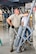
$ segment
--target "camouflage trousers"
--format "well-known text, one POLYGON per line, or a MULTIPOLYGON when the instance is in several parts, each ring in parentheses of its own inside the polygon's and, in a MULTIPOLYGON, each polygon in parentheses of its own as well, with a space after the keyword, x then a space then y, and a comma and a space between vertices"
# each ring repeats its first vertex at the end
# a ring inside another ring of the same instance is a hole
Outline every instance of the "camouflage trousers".
POLYGON ((13 50, 13 47, 14 41, 16 34, 14 30, 15 29, 17 33, 18 29, 19 28, 14 28, 14 29, 10 27, 9 31, 10 41, 10 45, 13 50))

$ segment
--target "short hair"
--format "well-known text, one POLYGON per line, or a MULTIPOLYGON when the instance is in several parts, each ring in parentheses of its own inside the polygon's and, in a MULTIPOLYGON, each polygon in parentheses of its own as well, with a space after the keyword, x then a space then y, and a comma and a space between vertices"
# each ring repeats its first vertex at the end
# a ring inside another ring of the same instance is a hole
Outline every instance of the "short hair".
POLYGON ((19 11, 19 8, 17 7, 12 8, 15 9, 13 10, 18 9, 19 11))

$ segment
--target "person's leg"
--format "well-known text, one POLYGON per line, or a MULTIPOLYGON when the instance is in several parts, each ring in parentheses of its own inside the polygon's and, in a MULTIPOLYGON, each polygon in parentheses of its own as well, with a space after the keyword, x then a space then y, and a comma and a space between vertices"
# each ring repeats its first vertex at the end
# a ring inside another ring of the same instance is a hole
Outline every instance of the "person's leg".
MULTIPOLYGON (((28 37, 26 35, 26 29, 24 34, 23 32, 23 36, 24 38, 28 37)), ((23 31, 24 31, 25 27, 23 27, 23 31)))
POLYGON ((21 25, 18 30, 18 32, 17 36, 20 36, 22 32, 23 28, 21 25))
POLYGON ((29 28, 31 27, 27 27, 26 32, 28 32, 28 36, 29 36, 28 40, 30 40, 30 36, 32 32, 33 31, 29 28))
POLYGON ((22 26, 20 26, 17 33, 16 37, 14 41, 14 46, 17 47, 18 47, 21 35, 22 31, 22 26))
POLYGON ((11 27, 9 31, 10 40, 11 50, 10 49, 11 53, 13 50, 13 46, 15 35, 15 33, 13 29, 11 27))
POLYGON ((32 31, 30 27, 28 25, 27 27, 28 35, 30 35, 32 31))

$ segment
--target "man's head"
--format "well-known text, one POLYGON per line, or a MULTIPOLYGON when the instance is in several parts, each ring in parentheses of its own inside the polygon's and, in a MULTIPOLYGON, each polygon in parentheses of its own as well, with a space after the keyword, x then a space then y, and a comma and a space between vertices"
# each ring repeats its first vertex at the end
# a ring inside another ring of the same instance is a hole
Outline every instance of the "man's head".
POLYGON ((19 15, 20 13, 19 9, 17 8, 14 9, 14 14, 19 15))

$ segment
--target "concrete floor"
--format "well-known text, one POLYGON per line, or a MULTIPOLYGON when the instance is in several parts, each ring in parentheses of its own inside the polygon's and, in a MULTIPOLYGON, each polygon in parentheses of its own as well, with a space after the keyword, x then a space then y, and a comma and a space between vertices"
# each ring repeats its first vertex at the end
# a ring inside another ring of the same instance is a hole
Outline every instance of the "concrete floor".
POLYGON ((36 54, 36 52, 34 48, 35 47, 31 47, 25 51, 21 53, 18 53, 15 51, 11 53, 10 53, 10 49, 9 40, 9 34, 7 29, 3 29, 2 25, 1 27, 0 25, 0 38, 2 39, 3 45, 4 46, 0 46, 0 54, 32 54, 36 54))

